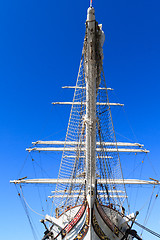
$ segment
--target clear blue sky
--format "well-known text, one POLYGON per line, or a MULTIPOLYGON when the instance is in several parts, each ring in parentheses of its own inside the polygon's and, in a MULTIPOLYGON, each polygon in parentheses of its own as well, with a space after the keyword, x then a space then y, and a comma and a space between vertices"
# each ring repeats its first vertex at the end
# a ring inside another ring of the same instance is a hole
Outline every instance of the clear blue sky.
MULTIPOLYGON (((73 90, 63 90, 60 86, 69 85, 74 85, 76 80, 85 32, 86 11, 89 5, 89 1, 85 0, 78 1, 74 0, 62 1, 49 0, 45 1, 39 0, 6 0, 0 2, 0 108, 1 112, 0 119, 0 152, 1 166, 0 171, 1 193, 0 205, 1 211, 1 239, 25 240, 34 239, 28 222, 14 186, 9 184, 9 180, 17 177, 27 155, 25 148, 31 145, 31 142, 52 135, 54 140, 64 137, 69 115, 69 108, 59 107, 52 108, 51 101, 71 101, 73 90)), ((160 159, 159 155, 160 141, 160 43, 160 0, 136 0, 132 1, 124 0, 92 0, 95 8, 97 22, 102 23, 106 38, 104 48, 104 66, 108 87, 114 88, 116 94, 125 107, 129 121, 139 142, 144 143, 146 148, 150 150, 149 158, 156 172, 148 176, 160 179, 160 159)), ((160 233, 160 199, 158 198, 147 226, 160 233)), ((59 162, 53 162, 53 177, 57 176, 59 162)), ((145 240, 154 240, 155 236, 145 235, 145 240)), ((27 176, 29 170, 27 166, 22 176, 27 176)), ((146 172, 150 171, 150 165, 146 165, 146 172)), ((142 200, 147 196, 139 196, 142 200)), ((125 129, 123 134, 127 136, 125 129)))

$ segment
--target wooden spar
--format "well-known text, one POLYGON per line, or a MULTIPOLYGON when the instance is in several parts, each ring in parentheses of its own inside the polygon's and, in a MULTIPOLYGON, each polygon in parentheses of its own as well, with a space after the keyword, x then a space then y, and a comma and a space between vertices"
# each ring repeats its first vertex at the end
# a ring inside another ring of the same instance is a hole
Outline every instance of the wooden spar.
MULTIPOLYGON (((53 105, 86 105, 86 102, 52 102, 53 105)), ((112 103, 100 102, 102 103, 98 102, 97 101, 96 105, 103 106, 124 106, 124 104, 116 103, 112 103)))
MULTIPOLYGON (((110 157, 110 159, 114 157, 108 156, 98 156, 95 158, 99 159, 103 159, 101 158, 105 159, 109 159, 110 157)), ((74 155, 76 156, 72 155, 64 155, 64 158, 75 158, 79 156, 74 155)), ((85 158, 85 156, 81 156, 80 154, 79 158, 85 158)))
MULTIPOLYGON (((78 195, 58 195, 48 196, 48 198, 67 198, 65 197, 70 198, 79 198, 77 197, 82 198, 84 198, 84 195, 80 195, 76 194, 78 195)), ((121 195, 110 195, 110 198, 127 198, 127 196, 121 195)), ((101 197, 105 197, 107 195, 105 194, 103 195, 101 195, 101 197)))
MULTIPOLYGON (((61 190, 58 191, 58 192, 55 190, 50 192, 55 193, 64 193, 62 194, 66 193, 70 193, 70 190, 65 190, 67 191, 61 190)), ((108 190, 108 192, 115 193, 123 193, 126 191, 116 190, 108 190)), ((72 193, 84 193, 84 190, 72 190, 72 193)), ((102 193, 104 193, 104 191, 102 190, 97 190, 97 192, 101 194, 102 193)))
MULTIPOLYGON (((64 86, 61 88, 67 89, 65 88, 69 89, 67 88, 72 89, 86 89, 86 87, 74 86, 64 86)), ((97 89, 102 90, 108 90, 112 91, 115 89, 109 88, 104 88, 100 87, 97 89)))
MULTIPOLYGON (((26 184, 58 184, 56 183, 65 184, 85 184, 85 179, 23 179, 21 180, 11 180, 10 183, 19 184, 25 183, 26 184)), ((145 180, 133 179, 97 179, 97 184, 120 184, 137 185, 160 185, 160 181, 145 180)))
MULTIPOLYGON (((66 148, 62 147, 50 147, 42 148, 38 147, 34 147, 32 148, 28 148, 25 150, 29 152, 34 151, 50 151, 48 152, 54 151, 52 152, 57 151, 65 151, 63 150, 70 152, 77 151, 77 148, 75 147, 69 147, 71 148, 67 147, 66 148)), ((135 149, 119 148, 104 148, 103 147, 103 152, 109 152, 107 153, 113 152, 134 153, 148 153, 149 151, 145 149, 135 149)), ((102 150, 101 148, 96 148, 95 151, 97 152, 101 152, 102 150)), ((80 150, 78 151, 85 152, 86 149, 82 147, 82 148, 78 149, 80 150)), ((80 155, 79 157, 81 157, 80 155)))
MULTIPOLYGON (((32 142, 33 145, 78 145, 79 143, 79 142, 73 141, 44 141, 38 140, 40 141, 32 142)), ((129 147, 127 146, 143 147, 144 145, 138 143, 134 143, 118 142, 96 142, 97 147, 98 146, 102 145, 103 146, 124 146, 129 147)), ((84 142, 82 142, 79 144, 83 145, 86 143, 84 142)))

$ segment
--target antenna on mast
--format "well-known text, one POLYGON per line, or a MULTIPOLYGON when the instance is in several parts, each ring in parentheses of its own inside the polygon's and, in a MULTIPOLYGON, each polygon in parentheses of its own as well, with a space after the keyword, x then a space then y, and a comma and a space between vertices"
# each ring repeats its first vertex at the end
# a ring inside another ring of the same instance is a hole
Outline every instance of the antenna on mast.
POLYGON ((92 0, 90 0, 90 7, 92 7, 92 0))

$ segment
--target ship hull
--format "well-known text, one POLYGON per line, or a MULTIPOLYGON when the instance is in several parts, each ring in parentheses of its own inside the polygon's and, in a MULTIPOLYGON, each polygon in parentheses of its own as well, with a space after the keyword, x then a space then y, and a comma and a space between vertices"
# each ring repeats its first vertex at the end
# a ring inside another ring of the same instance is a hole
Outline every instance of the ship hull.
MULTIPOLYGON (((61 240, 82 240, 80 239, 89 240, 115 240, 119 240, 123 238, 126 232, 126 230, 130 228, 124 217, 117 211, 109 206, 105 206, 100 204, 96 198, 92 211, 89 207, 88 203, 86 202, 80 206, 70 208, 58 217, 59 222, 61 222, 62 229, 56 226, 54 226, 52 230, 54 238, 52 239, 61 240), (68 218, 70 220, 68 223, 68 218), (91 215, 90 214, 91 210, 91 215)), ((128 240, 133 239, 132 236, 128 236, 128 240)))

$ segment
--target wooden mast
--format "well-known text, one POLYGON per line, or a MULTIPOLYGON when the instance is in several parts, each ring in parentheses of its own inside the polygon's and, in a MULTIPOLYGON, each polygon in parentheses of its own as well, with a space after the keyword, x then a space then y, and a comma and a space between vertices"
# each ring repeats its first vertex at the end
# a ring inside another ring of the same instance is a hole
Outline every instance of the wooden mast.
POLYGON ((95 198, 95 180, 96 158, 96 78, 97 76, 95 66, 96 66, 95 45, 95 40, 96 36, 95 35, 96 29, 95 12, 93 7, 89 7, 87 12, 86 31, 86 37, 85 41, 86 46, 85 57, 85 70, 86 92, 86 120, 85 118, 86 126, 86 181, 86 194, 89 205, 90 211, 90 220, 89 233, 88 240, 92 240, 92 233, 91 218, 92 210, 95 198))

